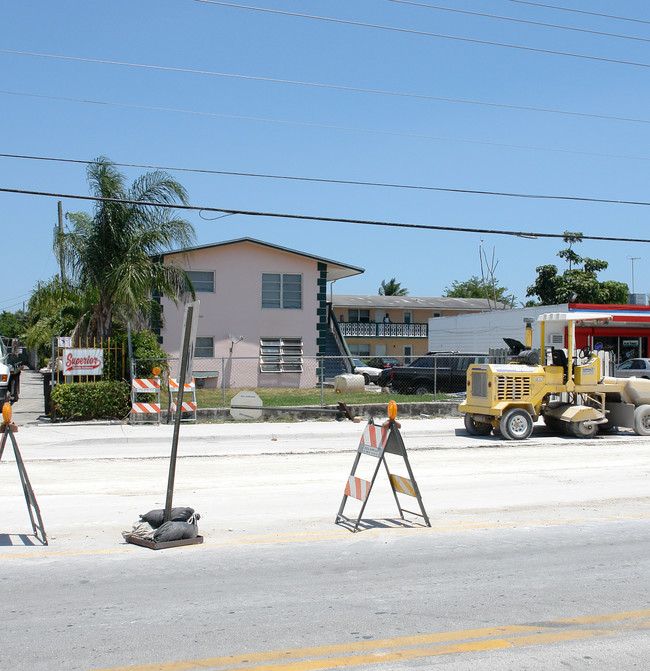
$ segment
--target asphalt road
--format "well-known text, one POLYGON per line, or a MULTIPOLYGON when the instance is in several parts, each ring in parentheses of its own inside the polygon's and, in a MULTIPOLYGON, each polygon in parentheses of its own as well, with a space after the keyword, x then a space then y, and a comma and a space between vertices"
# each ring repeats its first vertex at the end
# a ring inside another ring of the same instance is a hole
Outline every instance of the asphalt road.
POLYGON ((158 671, 253 668, 259 671, 300 671, 357 667, 379 671, 422 669, 645 669, 650 652, 647 582, 650 552, 647 520, 618 519, 564 523, 465 528, 460 524, 432 530, 376 530, 358 535, 336 533, 309 533, 296 527, 293 539, 253 538, 157 552, 122 548, 103 553, 74 553, 3 560, 1 669, 47 671, 52 669, 158 671))

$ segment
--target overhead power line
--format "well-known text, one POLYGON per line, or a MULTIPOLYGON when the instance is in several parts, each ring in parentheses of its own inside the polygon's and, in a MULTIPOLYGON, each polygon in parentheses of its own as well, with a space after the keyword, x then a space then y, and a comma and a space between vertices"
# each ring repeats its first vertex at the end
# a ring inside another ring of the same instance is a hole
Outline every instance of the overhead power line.
POLYGON ((108 106, 129 109, 175 113, 277 124, 302 127, 371 134, 386 136, 449 142, 515 149, 520 149, 605 158, 648 161, 648 157, 589 152, 557 148, 494 142, 483 140, 477 140, 392 131, 306 122, 212 112, 183 109, 141 105, 84 99, 6 91, 0 91, 1 94, 95 105, 108 106))
MULTIPOLYGON (((342 185, 365 186, 412 190, 422 190, 473 195, 481 195, 533 199, 570 201, 609 204, 650 206, 650 202, 636 201, 630 201, 573 196, 567 196, 519 193, 418 185, 413 185, 367 181, 280 175, 260 173, 225 171, 206 169, 175 167, 144 164, 111 162, 117 167, 138 168, 153 170, 175 171, 230 176, 237 176, 342 185)), ((56 162, 88 165, 94 162, 87 160, 0 153, 0 158, 10 158, 56 162)))
MULTIPOLYGON (((221 208, 206 206, 196 206, 133 200, 129 199, 111 198, 20 189, 0 188, 0 192, 17 194, 90 201, 103 202, 180 210, 206 212, 214 212, 235 215, 276 218, 296 220, 365 225, 406 229, 417 229, 456 232, 502 235, 527 239, 546 238, 564 238, 566 233, 557 233, 522 231, 513 231, 467 227, 444 226, 408 223, 323 216, 221 208)), ((613 242, 629 242, 650 243, 650 239, 604 236, 582 235, 582 240, 595 240, 613 242)))
MULTIPOLYGON (((648 124, 650 120, 637 118, 530 106, 439 96, 381 89, 375 89, 327 83, 279 78, 177 67, 99 59, 3 49, 0 49, 0 53, 23 56, 127 67, 229 78, 328 89, 349 92, 354 92, 451 103, 475 105, 517 110, 592 118, 648 124)), ((44 96, 8 91, 0 91, 0 93, 11 95, 21 95, 48 98, 44 96)), ((78 101, 73 98, 52 98, 78 101)), ((119 103, 102 103, 116 105, 119 103)))
POLYGON ((527 0, 507 0, 515 3, 548 8, 556 10, 601 17, 612 19, 645 24, 650 24, 650 21, 639 19, 606 14, 602 13, 559 6, 546 4, 527 0))
POLYGON ((418 2, 411 0, 388 0, 389 2, 420 7, 430 9, 486 18, 494 19, 550 28, 590 34, 601 36, 645 42, 650 42, 650 39, 641 37, 631 36, 581 28, 517 18, 447 7, 418 2))
POLYGON ((362 27, 442 39, 452 40, 489 46, 495 46, 499 47, 560 56, 646 68, 650 68, 650 63, 646 63, 601 57, 577 53, 531 47, 527 46, 451 35, 385 25, 341 19, 337 18, 286 11, 226 2, 218 0, 193 0, 201 3, 235 8, 294 17, 362 27))

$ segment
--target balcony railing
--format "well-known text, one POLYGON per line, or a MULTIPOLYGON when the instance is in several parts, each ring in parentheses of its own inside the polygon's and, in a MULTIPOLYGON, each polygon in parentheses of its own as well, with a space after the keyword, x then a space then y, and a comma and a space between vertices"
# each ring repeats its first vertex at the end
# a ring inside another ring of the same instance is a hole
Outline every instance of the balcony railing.
POLYGON ((340 330, 344 337, 378 337, 401 338, 428 338, 428 324, 420 323, 361 323, 339 322, 340 330))

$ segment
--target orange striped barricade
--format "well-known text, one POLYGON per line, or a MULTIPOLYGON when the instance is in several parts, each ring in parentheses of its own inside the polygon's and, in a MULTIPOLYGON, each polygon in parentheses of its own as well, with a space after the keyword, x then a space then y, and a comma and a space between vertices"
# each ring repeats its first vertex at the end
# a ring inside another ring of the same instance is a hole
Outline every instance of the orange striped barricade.
POLYGON ((334 523, 350 528, 354 532, 358 531, 365 508, 381 465, 384 465, 393 494, 401 519, 405 519, 405 513, 423 518, 426 526, 430 526, 430 521, 424 508, 420 493, 409 462, 404 443, 399 430, 399 424, 393 420, 389 420, 379 427, 371 419, 365 428, 357 451, 350 475, 346 484, 342 501, 334 523), (357 470, 363 455, 371 457, 377 460, 369 480, 357 477, 357 470), (402 458, 407 475, 400 475, 391 472, 386 454, 392 454, 402 458), (351 497, 361 502, 357 519, 352 519, 344 515, 345 506, 351 497), (419 508, 419 512, 408 510, 401 505, 400 494, 416 498, 419 508))
MULTIPOLYGON (((196 389, 195 380, 191 379, 189 383, 185 383, 183 389, 183 399, 181 409, 181 421, 197 422, 197 412, 196 389)), ((170 411, 172 420, 177 409, 177 397, 179 390, 179 384, 177 379, 173 378, 169 378, 170 411)))
POLYGON ((153 422, 160 423, 161 413, 160 386, 160 381, 158 377, 151 379, 147 379, 133 378, 131 388, 131 399, 132 403, 131 412, 131 424, 138 422, 153 422), (145 401, 138 400, 139 394, 155 395, 155 401, 149 398, 145 401))

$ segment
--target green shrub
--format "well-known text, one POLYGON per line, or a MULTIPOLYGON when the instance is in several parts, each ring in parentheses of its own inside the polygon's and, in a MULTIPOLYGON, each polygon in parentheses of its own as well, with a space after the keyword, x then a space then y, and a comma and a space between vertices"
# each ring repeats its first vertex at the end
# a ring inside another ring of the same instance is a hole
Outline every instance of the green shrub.
MULTIPOLYGON (((158 366, 164 371, 168 371, 167 355, 161 347, 154 333, 145 330, 131 333, 131 340, 133 356, 136 363, 135 368, 135 378, 151 378, 153 366, 158 366)), ((128 354, 128 342, 126 333, 117 333, 111 339, 111 349, 105 351, 103 379, 129 379, 128 354), (121 351, 125 353, 122 361, 121 351)))
POLYGON ((100 382, 61 384, 55 385, 51 393, 51 399, 55 415, 60 419, 73 420, 100 419, 122 419, 128 415, 130 408, 130 389, 128 383, 121 381, 98 381, 100 382))
POLYGON ((135 376, 139 378, 150 378, 152 375, 152 367, 157 366, 168 373, 168 364, 167 360, 168 356, 161 347, 155 334, 149 331, 141 331, 132 334, 132 341, 133 357, 136 362, 135 376))

